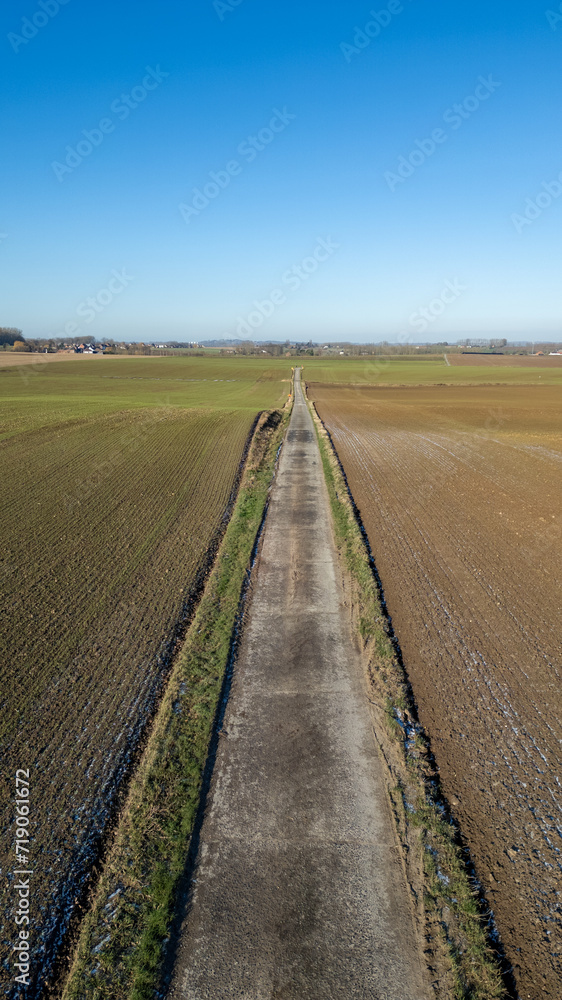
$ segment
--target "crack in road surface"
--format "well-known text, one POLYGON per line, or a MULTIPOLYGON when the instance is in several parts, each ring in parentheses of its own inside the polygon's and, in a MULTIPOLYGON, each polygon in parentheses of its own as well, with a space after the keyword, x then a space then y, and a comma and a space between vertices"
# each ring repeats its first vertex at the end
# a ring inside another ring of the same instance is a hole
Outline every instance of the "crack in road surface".
POLYGON ((234 674, 201 834, 198 860, 176 955, 169 1000, 383 1000, 427 1000, 430 994, 382 776, 383 766, 374 743, 359 654, 353 644, 343 599, 331 526, 329 504, 316 436, 296 371, 295 404, 273 491, 255 578, 250 613, 234 674))

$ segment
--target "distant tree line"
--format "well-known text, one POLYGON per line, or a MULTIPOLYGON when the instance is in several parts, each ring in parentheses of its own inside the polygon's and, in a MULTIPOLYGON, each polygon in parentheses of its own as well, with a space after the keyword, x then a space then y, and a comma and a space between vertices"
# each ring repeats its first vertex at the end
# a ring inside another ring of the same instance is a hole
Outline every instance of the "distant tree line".
POLYGON ((486 350, 494 350, 506 347, 508 343, 506 338, 496 339, 483 339, 467 338, 461 342, 459 341, 459 345, 475 348, 480 348, 486 350))
MULTIPOLYGON (((546 354, 551 351, 561 349, 561 343, 530 341, 509 343, 506 338, 478 338, 468 337, 453 344, 446 341, 430 344, 395 343, 386 340, 362 344, 324 341, 320 344, 287 340, 283 342, 217 341, 207 342, 205 346, 224 356, 232 355, 281 357, 286 355, 295 356, 353 356, 410 355, 454 353, 464 350, 497 351, 522 354, 541 351, 546 354)), ((62 338, 25 338, 20 328, 0 327, 0 351, 55 353, 60 350, 72 350, 81 346, 91 346, 106 354, 154 356, 159 355, 172 356, 179 351, 187 352, 191 355, 203 355, 208 352, 194 342, 162 341, 150 343, 138 342, 133 343, 117 342, 110 338, 101 342, 91 335, 62 338)))
POLYGON ((13 347, 14 343, 17 341, 24 343, 23 335, 21 330, 16 328, 0 327, 0 346, 4 347, 8 346, 13 347))

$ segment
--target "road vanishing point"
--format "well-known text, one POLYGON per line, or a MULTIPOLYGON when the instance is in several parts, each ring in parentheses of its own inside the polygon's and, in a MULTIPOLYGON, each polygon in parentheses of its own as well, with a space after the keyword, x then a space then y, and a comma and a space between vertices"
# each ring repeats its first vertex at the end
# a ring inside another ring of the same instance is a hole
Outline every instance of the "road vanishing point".
POLYGON ((373 737, 362 664, 351 634, 332 534, 330 509, 317 439, 296 371, 294 408, 279 464, 254 577, 250 609, 232 683, 201 832, 198 855, 183 921, 168 998, 179 1000, 428 1000, 430 991, 383 779, 383 765, 373 737))

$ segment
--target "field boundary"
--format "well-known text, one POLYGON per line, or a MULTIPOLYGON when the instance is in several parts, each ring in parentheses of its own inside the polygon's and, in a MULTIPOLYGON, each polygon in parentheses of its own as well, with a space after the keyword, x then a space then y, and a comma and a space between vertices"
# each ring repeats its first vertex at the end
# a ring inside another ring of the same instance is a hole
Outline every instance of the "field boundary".
POLYGON ((332 513, 335 539, 343 570, 346 601, 365 663, 374 734, 386 767, 385 780, 401 846, 406 877, 411 889, 416 919, 426 942, 426 957, 436 997, 442 1000, 497 1000, 517 996, 493 918, 473 868, 469 854, 440 787, 439 778, 427 736, 419 722, 415 702, 384 600, 384 595, 365 530, 331 437, 313 403, 309 403, 317 434, 332 513))
POLYGON ((175 661, 146 748, 130 786, 117 831, 89 911, 84 920, 70 973, 63 992, 63 1000, 142 1000, 154 997, 161 980, 166 958, 174 942, 179 902, 185 893, 186 871, 196 850, 197 833, 212 765, 213 747, 227 695, 231 668, 246 610, 251 568, 267 511, 269 494, 291 407, 289 402, 284 410, 267 411, 259 417, 244 468, 236 502, 202 596, 175 661))
POLYGON ((77 891, 75 906, 56 951, 51 955, 49 949, 42 969, 36 972, 32 984, 36 990, 44 989, 46 997, 58 997, 68 972, 68 967, 80 936, 82 923, 96 893, 99 880, 112 849, 129 793, 129 787, 149 743, 176 657, 184 642, 209 578, 237 500, 254 437, 263 414, 259 412, 255 417, 248 432, 228 497, 215 531, 189 586, 178 618, 164 636, 155 657, 154 663, 159 675, 150 706, 135 736, 135 744, 125 775, 121 780, 111 807, 110 814, 94 845, 94 853, 89 869, 89 878, 84 886, 77 891))
POLYGON ((559 384, 550 382, 538 383, 526 381, 458 381, 394 382, 326 382, 311 377, 309 381, 310 385, 317 385, 327 387, 331 389, 374 389, 378 390, 395 389, 423 389, 450 388, 454 389, 473 388, 541 388, 559 384))

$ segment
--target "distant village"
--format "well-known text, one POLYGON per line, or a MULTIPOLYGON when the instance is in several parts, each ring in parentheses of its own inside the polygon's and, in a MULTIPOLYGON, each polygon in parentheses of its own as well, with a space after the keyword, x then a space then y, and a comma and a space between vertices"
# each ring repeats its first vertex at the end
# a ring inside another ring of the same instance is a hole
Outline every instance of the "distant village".
POLYGON ((445 342, 420 344, 409 341, 395 342, 383 341, 361 344, 345 342, 322 342, 287 340, 281 342, 226 339, 195 341, 116 342, 111 339, 97 342, 94 337, 78 338, 26 338, 19 328, 0 327, 0 350, 18 353, 33 353, 91 355, 164 355, 171 356, 181 352, 190 353, 252 356, 268 354, 273 357, 306 355, 313 356, 358 356, 440 354, 446 353, 523 355, 537 357, 562 356, 562 343, 538 343, 530 340, 509 342, 505 339, 467 339, 453 343, 445 342))
POLYGON ((76 343, 57 345, 56 350, 59 353, 66 353, 71 352, 77 354, 115 354, 118 352, 129 352, 133 349, 138 348, 147 348, 151 351, 153 350, 196 349, 200 347, 198 343, 168 344, 150 343, 128 344, 124 343, 118 344, 111 342, 106 343, 94 341, 94 342, 74 344, 76 343))

